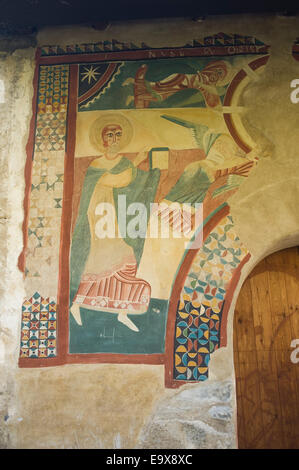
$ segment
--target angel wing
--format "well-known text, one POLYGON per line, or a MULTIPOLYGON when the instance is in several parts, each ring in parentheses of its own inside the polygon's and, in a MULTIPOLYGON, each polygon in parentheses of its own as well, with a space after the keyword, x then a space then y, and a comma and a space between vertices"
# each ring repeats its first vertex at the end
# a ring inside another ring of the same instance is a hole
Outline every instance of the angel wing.
POLYGON ((189 129, 197 147, 202 148, 207 156, 212 146, 215 141, 221 134, 215 133, 210 131, 210 130, 207 126, 203 124, 199 124, 179 118, 167 115, 161 115, 162 118, 181 126, 185 127, 189 129))

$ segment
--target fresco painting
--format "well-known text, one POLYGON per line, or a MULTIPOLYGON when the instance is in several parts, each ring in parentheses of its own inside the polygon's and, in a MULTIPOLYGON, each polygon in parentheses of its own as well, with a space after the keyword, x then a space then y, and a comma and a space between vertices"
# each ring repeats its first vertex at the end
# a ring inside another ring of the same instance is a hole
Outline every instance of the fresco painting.
POLYGON ((226 316, 235 286, 243 265, 250 256, 235 232, 228 201, 258 163, 258 150, 242 123, 241 93, 256 73, 261 73, 267 61, 269 47, 253 37, 220 34, 179 48, 158 49, 115 42, 61 48, 52 46, 42 48, 37 59, 35 108, 27 150, 32 162, 28 164, 27 214, 24 224, 24 251, 19 261, 26 277, 28 298, 24 301, 20 366, 27 367, 74 362, 104 362, 165 364, 166 386, 174 387, 188 381, 199 381, 208 379, 208 362, 213 351, 226 344, 226 316), (56 336, 49 314, 51 302, 55 307, 56 336))

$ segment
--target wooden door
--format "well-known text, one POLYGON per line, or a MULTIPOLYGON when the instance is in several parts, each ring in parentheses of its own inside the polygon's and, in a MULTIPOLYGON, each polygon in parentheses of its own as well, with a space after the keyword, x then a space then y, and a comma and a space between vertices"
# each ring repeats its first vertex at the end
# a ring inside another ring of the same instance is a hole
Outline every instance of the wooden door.
POLYGON ((263 448, 267 449, 282 448, 286 449, 299 448, 299 364, 291 361, 291 352, 295 356, 295 348, 290 346, 293 339, 299 339, 299 246, 272 254, 259 263, 247 279, 241 289, 237 302, 234 317, 234 356, 236 379, 238 433, 239 449, 263 448))

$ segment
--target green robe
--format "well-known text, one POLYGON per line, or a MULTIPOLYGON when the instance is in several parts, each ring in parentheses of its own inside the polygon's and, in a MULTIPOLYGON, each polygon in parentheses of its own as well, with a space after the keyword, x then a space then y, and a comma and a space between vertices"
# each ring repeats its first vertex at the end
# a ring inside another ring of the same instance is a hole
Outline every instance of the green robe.
POLYGON ((174 202, 184 203, 188 203, 193 205, 196 203, 202 203, 204 199, 211 182, 206 172, 200 166, 195 173, 186 169, 182 175, 174 186, 166 196, 165 199, 174 202))
MULTIPOLYGON (((126 207, 135 202, 143 203, 147 211, 147 220, 149 220, 150 212, 150 204, 154 201, 160 177, 160 170, 156 169, 145 171, 135 168, 131 161, 124 157, 109 171, 92 167, 88 168, 84 181, 81 197, 78 215, 73 235, 71 248, 70 261, 70 301, 71 303, 78 289, 85 264, 89 255, 91 239, 90 230, 87 213, 90 201, 97 183, 104 173, 118 174, 129 168, 133 169, 133 180, 128 186, 120 188, 113 188, 113 192, 116 214, 118 217, 118 195, 126 195, 126 207)), ((145 238, 135 238, 123 237, 124 241, 133 248, 136 259, 137 265, 139 265, 144 247, 145 238)), ((126 215, 127 225, 130 220, 136 216, 126 215)))

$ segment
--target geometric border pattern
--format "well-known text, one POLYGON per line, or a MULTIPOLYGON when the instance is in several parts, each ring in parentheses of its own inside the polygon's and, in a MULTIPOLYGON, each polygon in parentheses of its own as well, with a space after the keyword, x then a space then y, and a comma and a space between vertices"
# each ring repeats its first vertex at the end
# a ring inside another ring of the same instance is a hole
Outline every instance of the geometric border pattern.
POLYGON ((69 65, 64 65, 39 66, 39 73, 37 103, 37 111, 35 125, 34 152, 32 166, 27 248, 26 252, 25 273, 25 286, 28 297, 24 301, 22 309, 22 320, 20 357, 35 358, 48 358, 56 356, 56 325, 57 319, 56 302, 58 279, 60 236, 60 228, 61 224, 66 136, 69 76, 69 65), (44 298, 39 293, 42 289, 46 278, 48 285, 48 294, 54 296, 44 298))
MULTIPOLYGON (((75 44, 62 46, 52 45, 46 45, 41 48, 41 57, 49 57, 67 55, 85 54, 86 55, 106 52, 143 51, 143 50, 154 49, 143 42, 139 45, 129 42, 123 42, 113 39, 95 43, 75 44)), ((221 32, 201 39, 195 39, 180 47, 180 49, 188 49, 192 48, 203 49, 203 55, 206 55, 205 48, 209 47, 228 48, 226 47, 244 48, 240 51, 230 51, 230 54, 243 53, 263 53, 268 52, 269 46, 252 36, 245 36, 237 34, 228 34, 221 32)), ((227 55, 227 50, 222 51, 227 55)), ((176 48, 168 48, 172 49, 176 48)))
POLYGON ((25 300, 22 307, 21 345, 20 353, 20 357, 38 358, 55 357, 56 355, 56 331, 57 333, 56 322, 57 308, 55 300, 50 298, 43 298, 37 291, 33 296, 25 300))
POLYGON ((26 284, 26 291, 28 295, 41 290, 44 279, 48 279, 49 287, 48 295, 57 295, 58 274, 61 218, 62 210, 65 146, 67 118, 69 70, 69 65, 39 66, 39 75, 37 105, 37 112, 35 126, 34 153, 32 165, 31 186, 28 228, 28 239, 25 270, 26 284))
POLYGON ((235 270, 248 252, 234 231, 232 217, 227 215, 209 235, 196 255, 185 281, 177 308, 176 319, 174 357, 174 379, 186 381, 202 381, 208 379, 208 367, 210 356, 220 345, 220 331, 222 314, 225 302, 226 292, 235 270))
POLYGON ((52 66, 40 66, 38 102, 38 109, 36 125, 35 146, 35 152, 66 150, 65 149, 66 124, 68 93, 68 79, 69 67, 66 65, 56 65, 52 66))

